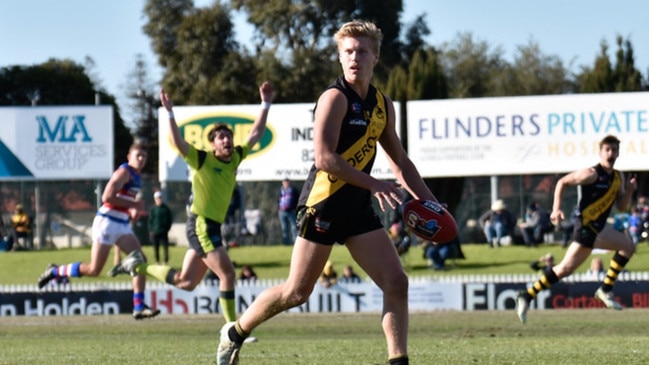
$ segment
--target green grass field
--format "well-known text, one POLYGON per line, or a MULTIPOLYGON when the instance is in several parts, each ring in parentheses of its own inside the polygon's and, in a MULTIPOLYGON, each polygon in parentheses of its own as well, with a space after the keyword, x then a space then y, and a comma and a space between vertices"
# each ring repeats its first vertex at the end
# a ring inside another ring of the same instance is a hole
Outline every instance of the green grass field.
MULTIPOLYGON (((649 335, 646 330, 646 322, 638 319, 649 317, 649 310, 608 311, 604 309, 532 311, 527 326, 521 325, 512 311, 441 312, 412 314, 409 345, 411 364, 625 364, 645 364, 649 362, 649 335)), ((220 316, 184 315, 162 316, 153 320, 136 322, 126 315, 114 316, 99 316, 0 318, 0 364, 66 364, 168 364, 214 364, 219 329, 223 322, 220 316)), ((298 314, 282 314, 262 325, 255 333, 259 342, 243 346, 240 361, 245 365, 326 364, 387 364, 384 339, 380 327, 379 314, 328 314, 320 315, 298 314)))
MULTIPOLYGON (((557 263, 562 259, 565 250, 558 245, 545 245, 535 248, 529 248, 522 246, 512 246, 492 249, 482 244, 465 244, 461 247, 467 259, 455 261, 455 267, 446 271, 431 271, 422 255, 421 247, 414 246, 402 259, 409 276, 438 276, 482 274, 526 274, 533 273, 529 266, 530 262, 549 252, 553 254, 557 263)), ((0 284, 33 284, 49 262, 60 264, 81 261, 88 262, 91 248, 11 252, 0 253, 0 266, 5 274, 0 275, 0 284)), ((260 278, 273 279, 283 279, 288 275, 292 246, 247 246, 230 249, 229 254, 233 261, 239 266, 246 264, 252 265, 260 278)), ((649 271, 649 244, 641 242, 635 255, 626 267, 627 271, 649 271)), ((345 246, 335 246, 331 256, 334 266, 340 274, 344 265, 353 262, 345 246)), ((112 266, 112 255, 103 270, 104 275, 94 278, 89 277, 75 280, 88 283, 97 282, 129 281, 128 276, 109 277, 105 274, 112 266)), ((170 247, 170 265, 180 268, 186 247, 170 247)), ((144 251, 150 261, 153 256, 152 246, 145 246, 144 251)), ((600 255, 607 266, 612 253, 600 255)), ((585 272, 588 268, 589 262, 585 262, 576 272, 585 272)), ((366 276, 357 266, 353 265, 361 276, 366 276)), ((454 263, 449 261, 449 268, 454 263)))
MULTIPOLYGON (((513 311, 436 312, 411 314, 409 350, 412 364, 649 364, 648 332, 645 318, 649 318, 649 310, 632 309, 619 312, 602 309, 530 311, 527 326, 521 325, 513 311)), ((0 317, 0 365, 37 364, 213 364, 218 340, 218 331, 224 322, 220 315, 164 315, 149 321, 135 321, 128 315, 112 316, 28 317, 0 317)), ((357 314, 282 314, 261 326, 255 333, 260 342, 245 345, 240 358, 243 365, 316 364, 387 364, 385 342, 380 326, 379 313, 357 314)), ((562 247, 551 245, 532 249, 518 246, 490 249, 483 245, 462 245, 466 260, 457 260, 454 269, 442 272, 428 270, 419 247, 413 247, 403 261, 411 276, 532 273, 529 262, 548 252, 553 253, 558 261, 563 255, 562 247)), ((33 284, 48 262, 65 263, 89 259, 89 248, 66 250, 0 253, 1 284, 33 284)), ((278 246, 232 248, 230 255, 239 265, 251 263, 261 278, 286 278, 292 247, 278 246)), ((627 267, 629 271, 649 271, 649 245, 643 243, 627 267)), ((344 247, 335 247, 331 258, 339 268, 352 261, 344 247)), ((128 276, 113 278, 102 275, 96 278, 72 279, 82 283, 128 281, 128 276)), ((180 266, 186 248, 174 247, 171 252, 172 265, 180 266)), ((151 258, 151 247, 145 247, 145 252, 151 258)), ((611 253, 602 255, 607 263, 611 253)), ((587 262, 578 271, 586 271, 587 262)))

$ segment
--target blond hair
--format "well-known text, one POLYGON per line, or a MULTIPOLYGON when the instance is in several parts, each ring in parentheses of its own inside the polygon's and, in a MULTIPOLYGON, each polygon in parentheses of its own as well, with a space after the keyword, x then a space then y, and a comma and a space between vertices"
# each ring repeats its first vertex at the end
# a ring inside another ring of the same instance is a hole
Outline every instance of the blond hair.
POLYGON ((334 39, 339 46, 342 40, 343 39, 349 37, 369 37, 372 41, 372 49, 378 56, 383 36, 381 31, 374 23, 363 20, 353 20, 342 25, 338 31, 334 35, 334 39))

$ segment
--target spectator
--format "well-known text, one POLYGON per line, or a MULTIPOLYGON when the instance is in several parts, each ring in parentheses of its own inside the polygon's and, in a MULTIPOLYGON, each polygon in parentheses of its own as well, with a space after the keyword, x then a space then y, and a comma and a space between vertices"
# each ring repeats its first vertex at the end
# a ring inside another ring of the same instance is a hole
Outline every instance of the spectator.
POLYGON ((411 240, 406 229, 403 221, 400 214, 394 217, 388 231, 388 235, 400 256, 408 252, 409 248, 411 244, 411 240))
POLYGON ((520 223, 519 226, 526 246, 530 247, 534 247, 543 242, 545 234, 553 231, 554 227, 550 220, 550 214, 535 202, 530 204, 526 211, 524 222, 520 223))
POLYGON ((630 212, 630 213, 627 219, 626 226, 627 231, 633 242, 636 246, 640 242, 643 226, 642 219, 638 210, 637 206, 632 206, 630 212))
POLYGON ((298 189, 291 185, 291 181, 288 177, 283 179, 278 198, 278 212, 282 233, 283 245, 291 245, 295 240, 297 236, 296 221, 296 212, 299 195, 298 189))
POLYGON ((593 279, 599 281, 601 276, 605 275, 605 272, 602 259, 598 257, 594 257, 591 261, 589 269, 587 270, 587 274, 593 279))
POLYGON ((148 228, 151 241, 154 251, 156 263, 160 264, 160 257, 159 252, 160 246, 162 246, 164 257, 164 265, 168 264, 169 258, 169 247, 168 233, 173 222, 171 210, 163 200, 162 192, 157 190, 154 194, 154 204, 149 213, 148 220, 148 228))
POLYGON ((551 269, 555 264, 554 260, 554 256, 550 253, 546 253, 548 254, 542 256, 537 260, 530 263, 530 266, 533 270, 543 272, 551 269))
POLYGON ((647 201, 647 197, 643 195, 638 196, 637 206, 639 214, 641 218, 642 224, 642 231, 641 235, 643 238, 647 238, 647 231, 649 228, 649 204, 647 201))
POLYGON ((13 242, 12 251, 16 251, 20 249, 27 249, 31 247, 29 247, 28 236, 30 232, 31 221, 29 216, 25 212, 22 204, 17 204, 15 207, 15 211, 12 217, 13 233, 13 242))
POLYGON ((239 279, 240 281, 253 282, 257 280, 257 275, 253 269, 250 265, 243 265, 240 274, 239 279))
POLYGON ((333 266, 333 264, 329 259, 326 263, 322 273, 320 277, 320 282, 323 287, 328 288, 337 283, 337 273, 333 266))
POLYGON ((360 278, 354 271, 352 266, 350 265, 346 265, 343 270, 343 273, 338 280, 338 282, 343 283, 361 283, 361 279, 360 278))
POLYGON ((464 255, 461 250, 459 238, 457 237, 452 241, 444 244, 440 244, 435 242, 426 241, 423 246, 424 259, 425 257, 427 259, 429 267, 434 270, 446 270, 447 268, 446 263, 445 265, 446 260, 455 258, 460 259, 464 259, 464 255))
POLYGON ((488 243, 490 247, 499 247, 501 243, 502 238, 506 236, 511 235, 512 231, 515 226, 515 221, 512 214, 507 209, 503 201, 499 199, 492 204, 491 209, 482 214, 479 219, 479 223, 483 230, 488 243))

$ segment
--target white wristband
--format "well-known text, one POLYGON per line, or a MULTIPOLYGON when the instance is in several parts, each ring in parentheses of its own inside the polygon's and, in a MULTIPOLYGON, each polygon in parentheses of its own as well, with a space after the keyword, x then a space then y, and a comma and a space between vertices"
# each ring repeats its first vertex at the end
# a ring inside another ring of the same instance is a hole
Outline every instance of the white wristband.
POLYGON ((168 115, 169 119, 175 119, 174 116, 174 115, 173 111, 168 111, 168 115))
POLYGON ((264 110, 269 110, 271 105, 271 102, 267 102, 263 101, 262 100, 261 105, 264 110))

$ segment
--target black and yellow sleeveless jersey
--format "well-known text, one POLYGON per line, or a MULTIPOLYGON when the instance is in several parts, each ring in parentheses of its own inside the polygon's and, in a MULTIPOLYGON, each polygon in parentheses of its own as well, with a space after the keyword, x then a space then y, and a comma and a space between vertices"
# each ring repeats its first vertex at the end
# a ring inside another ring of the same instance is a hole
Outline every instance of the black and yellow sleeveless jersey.
MULTIPOLYGON (((335 88, 341 91, 347 97, 347 111, 341 126, 340 135, 336 151, 352 166, 358 170, 370 174, 376 156, 378 139, 382 134, 387 122, 387 111, 386 100, 382 93, 371 85, 367 96, 364 100, 355 92, 351 89, 342 76, 326 89, 335 88)), ((344 215, 348 212, 352 213, 371 205, 371 191, 349 184, 338 178, 318 169, 313 165, 303 187, 298 205, 316 209, 321 216, 344 215)))
POLYGON ((621 179, 617 170, 613 170, 609 175, 600 164, 594 166, 597 173, 597 180, 592 184, 581 186, 582 192, 582 197, 579 204, 580 217, 582 221, 582 226, 589 226, 596 231, 599 232, 603 229, 610 212, 617 198, 621 183, 621 179))

